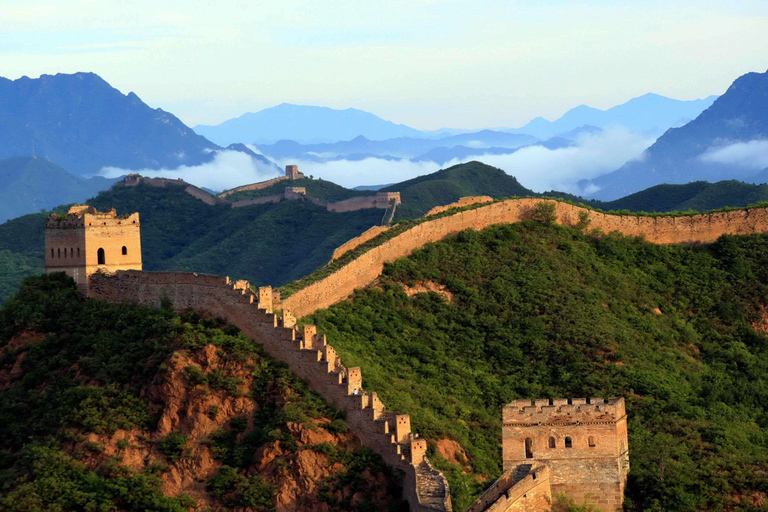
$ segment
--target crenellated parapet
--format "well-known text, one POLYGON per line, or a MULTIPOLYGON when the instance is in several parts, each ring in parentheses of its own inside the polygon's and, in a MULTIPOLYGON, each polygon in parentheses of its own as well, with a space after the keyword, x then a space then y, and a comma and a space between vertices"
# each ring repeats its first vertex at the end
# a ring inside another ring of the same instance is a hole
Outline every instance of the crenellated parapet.
POLYGON ((615 422, 626 416, 625 407, 623 398, 604 399, 600 398, 574 398, 569 401, 568 399, 517 400, 506 405, 503 409, 503 424, 508 425, 558 425, 615 422))
POLYGON ((452 511, 448 483, 442 474, 430 465, 426 455, 427 441, 412 431, 409 415, 388 411, 376 393, 364 389, 361 368, 344 366, 335 350, 324 334, 320 334, 314 325, 297 326, 295 317, 284 309, 279 316, 273 312, 274 293, 270 287, 261 287, 255 293, 247 281, 191 273, 122 271, 111 274, 92 275, 88 296, 115 302, 136 302, 154 306, 168 300, 175 310, 195 309, 222 318, 241 329, 243 333, 260 343, 271 356, 288 364, 289 368, 327 401, 346 413, 348 424, 364 444, 380 455, 388 465, 404 473, 404 494, 413 512, 452 511))

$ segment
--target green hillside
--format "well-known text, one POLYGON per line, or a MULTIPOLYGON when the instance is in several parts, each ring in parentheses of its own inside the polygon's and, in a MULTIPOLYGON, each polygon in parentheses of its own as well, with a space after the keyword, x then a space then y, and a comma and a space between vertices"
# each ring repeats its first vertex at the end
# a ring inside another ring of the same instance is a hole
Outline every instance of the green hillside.
POLYGON ((432 459, 449 476, 455 508, 460 511, 501 471, 501 407, 516 398, 624 396, 629 416, 631 470, 625 510, 681 511, 706 510, 763 510, 768 484, 768 324, 768 235, 722 236, 716 243, 697 247, 653 245, 639 239, 586 234, 576 229, 528 221, 463 233, 444 241, 432 244, 386 267, 377 285, 358 291, 354 298, 305 319, 327 335, 347 365, 362 366, 365 388, 377 391, 388 407, 411 414, 414 429, 432 441, 446 437, 458 441, 467 452, 467 469, 450 464, 433 452, 432 459), (403 285, 426 284, 448 293, 421 293, 408 297, 403 285))
POLYGON ((276 195, 282 195, 286 187, 302 187, 306 188, 307 194, 321 201, 328 202, 336 202, 358 196, 372 195, 376 192, 368 191, 361 191, 346 188, 329 181, 320 179, 303 178, 296 180, 285 180, 271 186, 258 190, 238 191, 226 197, 227 201, 235 201, 246 199, 276 195))
POLYGON ((326 505, 330 510, 391 512, 408 510, 399 498, 401 492, 382 460, 370 450, 360 448, 342 418, 283 365, 268 357, 258 345, 219 320, 132 305, 114 305, 80 298, 73 281, 61 274, 28 278, 17 295, 0 308, 0 483, 0 509, 7 511, 72 511, 181 512, 189 510, 274 510, 279 494, 298 491, 298 503, 310 511, 326 505), (316 482, 307 487, 299 468, 312 471, 316 482))
MULTIPOLYGON (((148 185, 133 187, 119 187, 102 193, 87 202, 102 211, 115 207, 120 214, 139 211, 141 220, 142 253, 145 270, 186 270, 204 273, 223 274, 251 281, 254 285, 265 284, 280 286, 305 275, 328 262, 335 248, 381 221, 381 210, 370 209, 344 213, 334 213, 309 203, 291 201, 232 209, 227 205, 210 206, 185 193, 182 186, 153 187, 148 185)), ((22 276, 43 271, 43 235, 45 214, 35 214, 12 220, 0 226, 0 271, 0 302, 17 288, 22 276)))
POLYGON ((701 181, 680 185, 658 185, 616 200, 607 202, 590 200, 570 194, 553 191, 547 192, 541 195, 560 198, 575 203, 580 203, 596 209, 607 211, 654 212, 704 212, 729 207, 738 208, 768 202, 768 184, 755 185, 732 180, 713 183, 701 181))
POLYGON ((465 196, 487 195, 496 198, 519 196, 532 196, 536 194, 519 184, 515 178, 496 168, 475 161, 458 165, 380 189, 382 192, 397 191, 401 193, 402 204, 396 209, 395 220, 410 219, 422 216, 435 206, 449 204, 465 196))

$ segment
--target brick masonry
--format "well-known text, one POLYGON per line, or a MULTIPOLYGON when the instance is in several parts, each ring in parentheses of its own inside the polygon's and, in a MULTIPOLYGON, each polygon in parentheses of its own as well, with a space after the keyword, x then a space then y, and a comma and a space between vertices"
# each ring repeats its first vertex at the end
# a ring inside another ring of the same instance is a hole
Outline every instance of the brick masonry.
POLYGON ((589 229, 599 229, 605 232, 617 231, 625 235, 644 236, 648 241, 665 244, 678 243, 713 242, 722 234, 748 234, 768 231, 768 208, 756 208, 679 217, 662 216, 658 217, 624 216, 601 213, 553 200, 531 199, 513 199, 494 203, 422 223, 370 250, 327 277, 300 290, 283 300, 284 307, 290 310, 299 318, 328 307, 347 298, 355 289, 363 287, 374 281, 381 273, 385 264, 407 255, 428 243, 437 241, 466 229, 483 229, 492 225, 515 223, 530 218, 533 210, 539 203, 554 203, 558 222, 565 225, 575 225, 579 223, 579 214, 585 212, 590 222, 589 229))
POLYGON ((442 474, 432 468, 426 456, 427 441, 411 431, 409 416, 388 411, 375 392, 363 390, 361 368, 348 368, 343 365, 324 335, 318 335, 314 326, 306 326, 300 331, 296 330, 294 317, 284 310, 281 322, 272 311, 273 291, 268 287, 260 288, 256 295, 247 281, 231 281, 228 277, 169 272, 120 271, 113 274, 95 274, 90 277, 88 296, 114 302, 136 302, 156 307, 166 300, 177 310, 195 309, 222 318, 241 329, 245 335, 260 343, 271 356, 287 363, 292 372, 307 382, 310 387, 338 409, 346 412, 348 423, 364 444, 380 454, 386 463, 402 472, 404 493, 412 512, 452 511, 448 483, 442 474))
POLYGON ((580 504, 586 501, 600 510, 614 512, 622 509, 624 490, 629 470, 627 426, 624 398, 601 399, 593 398, 588 401, 584 399, 560 399, 552 400, 516 400, 503 408, 502 440, 504 472, 512 471, 521 466, 534 463, 545 464, 549 469, 552 495, 562 494, 580 504))
POLYGON ((98 212, 92 207, 81 205, 72 207, 64 218, 52 215, 45 221, 45 273, 64 272, 75 280, 78 287, 83 293, 87 293, 88 277, 96 272, 113 272, 119 270, 142 270, 139 213, 118 217, 114 209, 107 212, 98 212))

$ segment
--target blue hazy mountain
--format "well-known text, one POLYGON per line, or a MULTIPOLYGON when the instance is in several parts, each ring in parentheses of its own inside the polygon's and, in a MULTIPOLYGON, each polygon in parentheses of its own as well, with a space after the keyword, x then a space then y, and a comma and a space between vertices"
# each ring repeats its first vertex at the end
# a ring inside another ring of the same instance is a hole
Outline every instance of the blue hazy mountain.
POLYGON ((257 145, 260 152, 270 158, 277 159, 294 158, 307 161, 320 162, 344 159, 350 160, 371 157, 390 159, 406 159, 419 156, 437 148, 452 148, 458 146, 466 146, 476 148, 503 148, 512 149, 537 142, 536 138, 528 135, 486 130, 450 136, 437 139, 402 137, 378 141, 359 136, 351 140, 317 144, 304 144, 291 140, 283 140, 273 144, 261 144, 257 145))
POLYGON ((582 184, 585 190, 598 190, 589 195, 597 199, 610 200, 662 183, 679 184, 703 180, 712 182, 734 179, 756 183, 768 181, 765 171, 760 172, 765 160, 757 160, 752 167, 744 158, 732 153, 730 158, 711 159, 712 153, 727 147, 738 148, 738 143, 768 140, 768 72, 762 73, 749 73, 735 80, 728 90, 694 120, 681 127, 670 129, 649 148, 640 160, 629 162, 618 170, 582 184))
POLYGON ((12 157, 0 161, 0 224, 12 218, 69 203, 81 202, 109 188, 117 179, 108 179, 101 177, 86 179, 72 175, 60 167, 42 158, 28 157, 12 157))
POLYGON ((218 147, 185 125, 173 115, 160 109, 153 109, 147 105, 134 93, 124 95, 94 73, 43 75, 36 79, 23 77, 13 81, 0 77, 0 154, 0 158, 34 154, 48 160, 77 175, 95 174, 105 165, 127 169, 160 168, 174 168, 180 165, 194 165, 212 159, 210 152, 218 147))
POLYGON ((613 126, 622 126, 630 131, 645 133, 658 136, 669 128, 682 125, 695 118, 713 103, 718 96, 711 96, 707 98, 689 101, 681 101, 650 93, 630 100, 623 104, 604 110, 582 105, 570 110, 553 122, 540 117, 534 119, 526 125, 511 131, 533 135, 542 139, 562 134, 586 125, 602 128, 613 126))
POLYGON ((483 155, 504 155, 511 154, 526 148, 537 147, 543 147, 550 150, 560 149, 572 146, 575 144, 572 140, 561 137, 554 137, 547 140, 528 145, 512 148, 497 147, 479 148, 460 145, 452 147, 438 147, 411 159, 412 162, 417 162, 432 161, 442 166, 450 162, 459 163, 468 162, 474 160, 480 160, 483 155))
POLYGON ((277 106, 265 109, 255 113, 247 113, 214 126, 200 125, 193 127, 196 132, 221 145, 226 145, 237 142, 267 144, 286 139, 304 143, 332 142, 353 139, 360 136, 373 140, 381 140, 399 137, 423 137, 422 132, 404 125, 387 121, 367 112, 351 108, 340 110, 325 107, 297 105, 284 103, 277 106))

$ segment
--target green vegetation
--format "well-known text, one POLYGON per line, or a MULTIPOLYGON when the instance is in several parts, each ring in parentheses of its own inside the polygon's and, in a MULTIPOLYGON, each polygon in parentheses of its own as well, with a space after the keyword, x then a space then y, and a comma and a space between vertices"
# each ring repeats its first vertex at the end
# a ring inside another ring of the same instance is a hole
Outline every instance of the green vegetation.
POLYGON ((347 366, 362 366, 365 388, 376 391, 389 408, 411 414, 414 430, 430 439, 453 438, 465 448, 472 469, 467 474, 439 457, 431 445, 430 454, 450 480, 455 508, 460 511, 500 473, 501 406, 515 398, 625 396, 629 415, 631 468, 626 510, 688 511, 699 510, 760 510, 768 488, 768 343, 766 336, 768 295, 768 235, 722 236, 716 243, 697 247, 653 245, 638 239, 587 233, 579 229, 527 220, 521 224, 492 227, 481 232, 469 231, 427 247, 386 267, 378 285, 359 291, 354 298, 305 319, 327 334, 347 366), (401 285, 430 280, 446 287, 451 297, 422 293, 408 298, 401 285))
MULTIPOLYGON (((141 185, 136 187, 119 187, 101 194, 88 202, 101 211, 115 207, 120 215, 138 210, 141 220, 143 261, 145 270, 176 270, 227 275, 248 280, 257 285, 281 285, 308 274, 329 261, 335 248, 369 228, 380 223, 382 210, 372 209, 343 213, 334 213, 309 203, 291 201, 232 209, 228 205, 210 206, 185 193, 181 186, 156 187, 141 185)), ((0 302, 16 290, 23 276, 43 272, 44 222, 47 214, 31 214, 0 225, 0 302)))
MULTIPOLYGON (((193 312, 178 315, 168 310, 83 300, 71 280, 61 273, 27 278, 18 293, 0 308, 0 447, 0 509, 9 511, 106 510, 182 512, 196 506, 190 496, 164 496, 161 486, 167 465, 194 456, 188 433, 177 429, 159 437, 156 425, 165 405, 151 389, 164 380, 172 357, 192 357, 211 343, 225 368, 245 368, 252 381, 246 398, 257 401, 254 418, 236 417, 210 437, 209 442, 215 454, 226 465, 206 484, 212 498, 225 506, 272 509, 275 481, 255 474, 253 454, 265 443, 279 441, 282 465, 290 466, 290 456, 301 447, 287 424, 296 421, 313 430, 329 424, 328 432, 346 430, 345 421, 283 366, 265 355, 259 345, 219 319, 204 318, 193 312), (153 446, 163 455, 138 472, 123 465, 119 453, 130 447, 126 439, 114 443, 119 455, 107 457, 105 447, 118 429, 143 432, 137 446, 150 458, 153 446)), ((335 447, 343 470, 321 484, 333 488, 344 488, 338 495, 350 495, 349 471, 372 475, 365 483, 372 496, 400 496, 396 487, 381 489, 381 482, 392 482, 378 457, 371 458, 366 452, 335 447)), ((213 388, 217 379, 210 370, 202 375, 209 388, 204 393, 232 396, 224 387, 213 388)), ((365 510, 354 503, 336 510, 365 510)), ((181 382, 186 385, 192 372, 184 371, 181 382)), ((215 418, 218 410, 207 413, 215 418)))
POLYGON ((704 212, 727 208, 741 208, 768 202, 768 184, 757 185, 749 184, 733 180, 714 183, 700 181, 679 185, 658 185, 616 200, 607 202, 587 200, 579 197, 554 191, 545 193, 544 195, 565 199, 576 204, 582 203, 587 206, 604 211, 653 212, 704 212))
POLYGON ((374 191, 363 191, 348 189, 329 181, 318 179, 303 178, 296 180, 287 180, 281 181, 274 185, 258 190, 249 190, 236 192, 226 197, 227 201, 232 201, 277 195, 282 195, 287 187, 305 187, 308 195, 324 202, 336 202, 358 196, 375 195, 374 191))
POLYGON ((535 196, 536 194, 519 184, 517 180, 499 169, 475 161, 461 164, 384 188, 379 191, 400 191, 402 204, 398 206, 395 215, 395 220, 419 218, 436 206, 450 204, 465 196, 487 195, 496 198, 519 196, 535 196))

